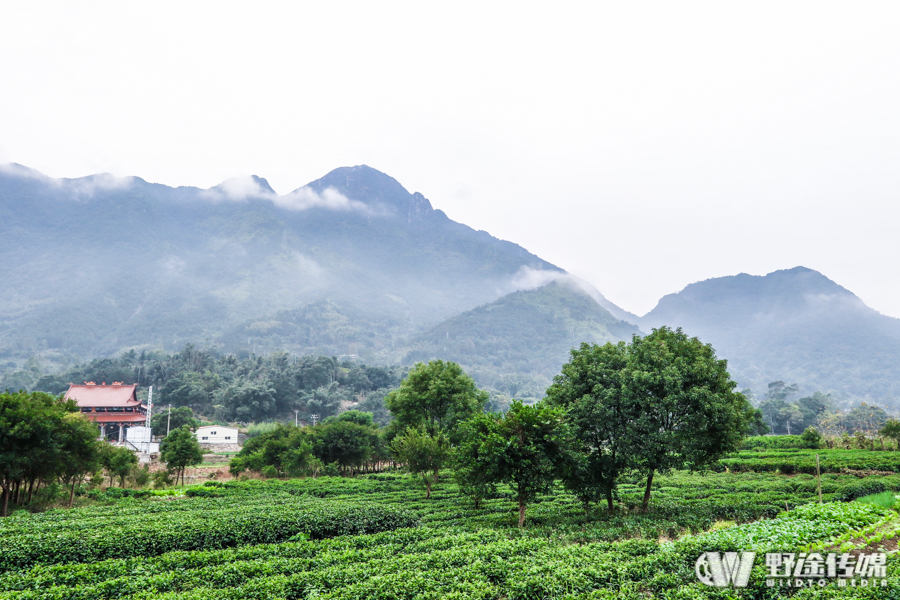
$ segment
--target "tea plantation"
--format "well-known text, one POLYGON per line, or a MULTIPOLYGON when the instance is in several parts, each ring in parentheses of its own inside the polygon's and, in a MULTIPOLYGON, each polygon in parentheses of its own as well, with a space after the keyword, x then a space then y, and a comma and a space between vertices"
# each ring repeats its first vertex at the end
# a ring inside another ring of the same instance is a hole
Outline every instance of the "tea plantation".
POLYGON ((137 598, 222 599, 285 598, 415 599, 670 598, 754 598, 811 597, 900 598, 900 560, 889 554, 887 587, 843 589, 832 587, 797 590, 765 587, 765 562, 757 560, 747 589, 707 587, 697 580, 694 563, 703 551, 848 551, 865 546, 868 553, 890 544, 900 528, 895 511, 853 499, 875 491, 900 489, 900 475, 860 477, 830 472, 821 477, 824 504, 820 504, 814 475, 730 472, 699 474, 677 473, 656 479, 650 513, 638 514, 643 480, 627 481, 621 486, 617 512, 610 516, 598 506, 589 515, 575 498, 558 487, 529 507, 527 526, 518 528, 516 507, 503 489, 477 509, 459 493, 448 472, 441 477, 428 501, 420 484, 408 475, 388 473, 359 477, 231 482, 192 488, 190 495, 110 498, 100 505, 33 515, 19 513, 0 522, 0 599, 76 599, 137 598))

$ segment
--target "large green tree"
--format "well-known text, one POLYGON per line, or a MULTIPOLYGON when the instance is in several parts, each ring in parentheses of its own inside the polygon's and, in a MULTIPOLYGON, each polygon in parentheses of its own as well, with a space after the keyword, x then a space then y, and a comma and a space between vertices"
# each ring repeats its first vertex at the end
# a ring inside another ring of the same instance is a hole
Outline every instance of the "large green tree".
POLYGON ((624 342, 600 346, 583 343, 579 349, 572 350, 571 357, 546 393, 546 400, 549 404, 562 407, 566 410, 574 438, 573 443, 567 448, 569 455, 563 474, 564 484, 584 503, 586 512, 590 503, 606 499, 609 512, 613 510, 613 500, 619 476, 630 467, 630 458, 637 449, 633 446, 640 441, 631 436, 630 428, 638 399, 629 393, 625 381, 628 363, 628 348, 624 342))
POLYGON ((431 436, 444 431, 454 443, 457 439, 457 431, 460 423, 481 412, 488 400, 488 393, 477 388, 473 379, 467 375, 457 363, 435 360, 428 363, 418 363, 401 383, 399 388, 389 393, 385 398, 385 403, 394 418, 392 426, 397 434, 408 428, 423 426, 431 436))
POLYGON ((0 508, 0 516, 7 516, 9 503, 15 492, 15 501, 20 503, 21 491, 26 485, 32 490, 35 481, 51 479, 60 475, 63 448, 65 444, 67 426, 65 422, 67 415, 73 414, 78 410, 73 401, 63 401, 45 393, 21 391, 14 393, 0 393, 0 488, 2 492, 2 504, 0 508))
POLYGON ((375 450, 378 431, 372 426, 361 425, 353 421, 341 420, 336 420, 313 428, 313 452, 317 458, 326 464, 337 463, 344 473, 351 472, 369 460, 375 450))
POLYGON ((465 450, 458 455, 457 460, 463 468, 477 476, 476 481, 504 482, 511 487, 518 506, 520 528, 524 524, 527 505, 535 500, 539 494, 548 490, 562 469, 566 456, 565 448, 571 443, 564 422, 564 410, 544 405, 529 406, 514 400, 506 415, 492 414, 477 414, 463 427, 461 446, 465 450))
MULTIPOLYGON (((75 486, 88 475, 98 470, 100 466, 100 459, 103 449, 110 446, 104 441, 97 440, 97 426, 77 413, 69 413, 63 419, 60 434, 61 441, 58 468, 60 478, 70 486, 69 507, 74 503, 75 486)), ((137 459, 129 450, 128 452, 137 463, 137 459)))
POLYGON ((633 445, 632 465, 648 475, 642 506, 645 512, 648 508, 654 474, 682 468, 698 469, 706 466, 738 448, 749 427, 753 409, 743 395, 737 392, 727 370, 727 361, 718 359, 712 346, 687 336, 682 330, 660 327, 644 337, 634 336, 628 352, 627 371, 623 376, 624 393, 630 396, 635 411, 630 433, 639 444, 633 445))
POLYGON ((170 471, 174 470, 176 474, 176 484, 180 475, 182 485, 184 482, 184 473, 187 467, 202 463, 203 457, 200 445, 195 435, 187 425, 173 431, 160 443, 160 457, 170 471))

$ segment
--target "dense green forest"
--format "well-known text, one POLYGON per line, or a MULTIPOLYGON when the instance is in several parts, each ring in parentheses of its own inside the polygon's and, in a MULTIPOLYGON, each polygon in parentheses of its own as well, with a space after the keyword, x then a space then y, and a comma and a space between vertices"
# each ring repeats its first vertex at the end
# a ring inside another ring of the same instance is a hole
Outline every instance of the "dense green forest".
POLYGON ((311 420, 313 413, 323 419, 351 407, 373 413, 377 422, 385 424, 389 419, 382 400, 388 391, 398 385, 405 371, 402 367, 367 366, 354 361, 342 361, 334 357, 318 356, 297 357, 284 352, 276 352, 263 356, 251 354, 223 355, 214 350, 196 348, 188 343, 182 351, 174 354, 130 350, 115 358, 96 359, 53 374, 44 374, 35 360, 23 370, 0 372, 0 389, 26 389, 58 394, 68 390, 68 384, 86 381, 106 382, 119 381, 138 384, 144 394, 147 386, 154 386, 154 403, 158 405, 187 406, 207 419, 231 422, 250 422, 294 418, 296 410, 300 420, 311 420))

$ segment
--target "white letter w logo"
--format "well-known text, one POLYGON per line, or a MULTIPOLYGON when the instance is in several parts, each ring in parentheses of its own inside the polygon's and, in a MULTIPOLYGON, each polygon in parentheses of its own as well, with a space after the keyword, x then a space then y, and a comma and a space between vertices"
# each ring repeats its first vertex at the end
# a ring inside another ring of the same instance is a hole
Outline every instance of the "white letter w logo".
POLYGON ((707 586, 724 587, 730 583, 737 588, 747 587, 755 556, 755 552, 726 552, 722 554, 715 552, 706 552, 698 558, 695 565, 695 571, 700 581, 707 586))

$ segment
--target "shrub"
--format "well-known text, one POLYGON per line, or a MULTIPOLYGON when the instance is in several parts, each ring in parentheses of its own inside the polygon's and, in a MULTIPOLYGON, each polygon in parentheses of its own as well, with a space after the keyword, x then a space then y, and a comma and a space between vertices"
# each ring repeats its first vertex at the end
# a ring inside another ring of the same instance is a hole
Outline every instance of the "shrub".
POLYGON ((880 493, 885 491, 886 487, 884 483, 880 481, 863 481, 847 485, 838 490, 837 497, 838 501, 848 502, 862 497, 880 493))

